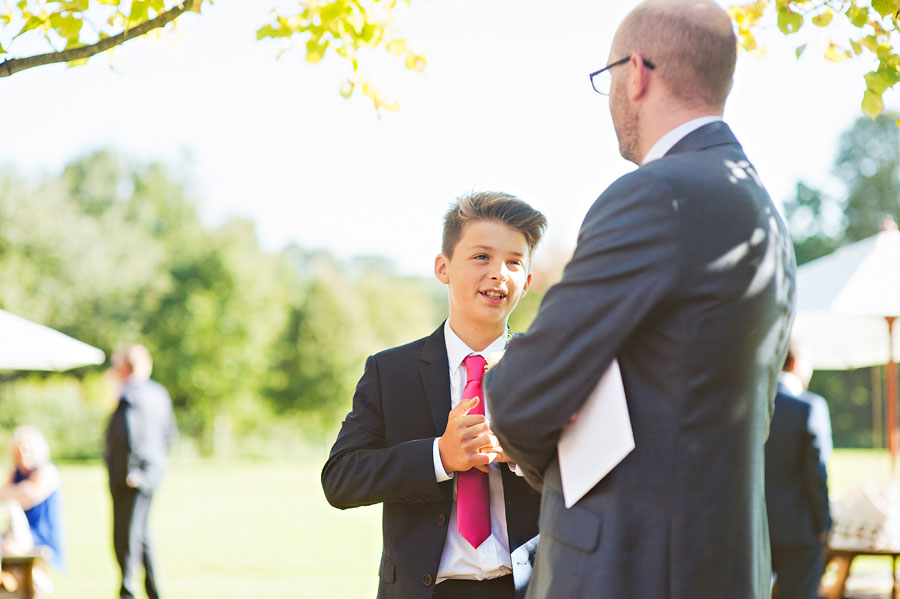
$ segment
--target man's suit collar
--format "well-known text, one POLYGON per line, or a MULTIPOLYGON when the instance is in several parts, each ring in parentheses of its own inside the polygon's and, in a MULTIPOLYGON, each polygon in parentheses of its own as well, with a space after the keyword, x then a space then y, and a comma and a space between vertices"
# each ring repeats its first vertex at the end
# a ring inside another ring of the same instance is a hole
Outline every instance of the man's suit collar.
POLYGON ((447 418, 451 408, 449 369, 443 323, 433 334, 425 339, 420 355, 419 371, 424 390, 430 407, 436 434, 441 436, 446 428, 447 418))
POLYGON ((703 150, 715 146, 735 144, 741 146, 729 127, 724 121, 718 121, 703 126, 691 132, 674 145, 665 155, 665 157, 680 153, 703 150))

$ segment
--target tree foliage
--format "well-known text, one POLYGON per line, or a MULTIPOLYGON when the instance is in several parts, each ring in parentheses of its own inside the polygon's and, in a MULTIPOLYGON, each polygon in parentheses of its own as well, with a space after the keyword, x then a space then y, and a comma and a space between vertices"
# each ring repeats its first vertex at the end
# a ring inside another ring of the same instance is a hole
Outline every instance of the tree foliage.
MULTIPOLYGON (((194 441, 200 452, 212 453, 228 445, 228 435, 243 443, 249 434, 265 440, 279 430, 321 437, 346 412, 367 355, 427 334, 439 324, 446 312, 446 299, 438 282, 397 276, 382 260, 339 261, 327 254, 291 247, 277 253, 263 250, 251 222, 236 217, 214 227, 203 223, 188 190, 188 178, 159 163, 133 163, 107 150, 76 159, 58 175, 31 180, 5 169, 0 174, 0 308, 51 326, 110 352, 124 342, 144 342, 154 355, 154 376, 170 390, 183 436, 194 441)), ((99 393, 102 368, 75 370, 77 386, 24 373, 3 373, 8 384, 0 388, 0 429, 29 420, 40 425, 69 456, 97 452, 98 413, 105 404, 99 393), (57 420, 65 415, 72 422, 92 422, 77 432, 64 432, 57 420), (33 407, 53 405, 54 388, 61 390, 58 409, 37 418, 33 407), (86 395, 82 408, 70 397, 82 390, 86 395), (91 438, 78 444, 78 434, 91 438)))
MULTIPOLYGON (((83 64, 94 55, 110 51, 135 38, 151 33, 158 36, 170 31, 186 12, 201 13, 202 6, 212 4, 212 0, 17 0, 0 4, 0 57, 5 59, 0 65, 0 78, 31 68, 61 62, 74 66, 83 64), (31 50, 41 44, 47 51, 36 54, 31 50)), ((396 102, 380 93, 374 83, 363 75, 360 64, 367 52, 380 50, 398 58, 408 69, 419 72, 425 68, 425 57, 411 48, 394 25, 394 12, 398 5, 408 5, 408 0, 290 0, 279 3, 272 9, 269 22, 257 25, 256 34, 257 40, 272 39, 281 42, 283 52, 295 44, 302 47, 309 62, 318 63, 330 52, 339 57, 351 71, 339 88, 341 95, 348 98, 357 90, 372 101, 377 109, 396 109, 396 102)))
POLYGON ((841 136, 833 172, 844 188, 828 193, 799 182, 796 196, 784 203, 785 214, 794 239, 799 264, 826 254, 841 246, 877 233, 886 217, 897 218, 900 213, 900 129, 894 124, 900 115, 893 113, 884 113, 875 119, 861 118, 841 136))
MULTIPOLYGON (((785 215, 794 240, 794 245, 799 263, 804 263, 832 252, 839 247, 873 235, 879 231, 885 217, 897 218, 900 213, 900 130, 895 124, 898 114, 883 113, 874 120, 861 117, 841 136, 833 171, 842 188, 826 191, 814 188, 804 183, 798 183, 796 196, 785 203, 785 215)), ((870 367, 849 371, 818 371, 812 379, 810 388, 828 399, 831 408, 833 432, 836 445, 848 447, 872 447, 873 435, 873 397, 885 395, 873 389, 873 385, 881 385, 883 367, 876 367, 874 374, 870 367)))
MULTIPOLYGON (((772 12, 778 28, 785 36, 795 35, 809 25, 827 30, 833 35, 824 49, 825 59, 840 63, 854 56, 875 58, 878 67, 864 76, 866 86, 861 103, 862 111, 872 119, 884 110, 882 94, 900 81, 900 31, 897 26, 900 15, 900 0, 823 0, 815 2, 808 0, 756 0, 733 6, 728 9, 737 25, 742 48, 758 56, 764 53, 764 49, 757 41, 755 32, 771 23, 772 12)), ((807 44, 802 42, 795 51, 798 58, 806 50, 807 44)))

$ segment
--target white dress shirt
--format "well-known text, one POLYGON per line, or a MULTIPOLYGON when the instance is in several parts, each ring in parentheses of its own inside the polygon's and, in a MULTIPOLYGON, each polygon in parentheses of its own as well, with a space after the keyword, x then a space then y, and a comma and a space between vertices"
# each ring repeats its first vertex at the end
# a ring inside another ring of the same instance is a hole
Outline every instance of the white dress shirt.
MULTIPOLYGON (((447 579, 481 580, 495 578, 512 572, 506 518, 502 479, 500 467, 508 467, 502 463, 493 463, 490 468, 489 481, 491 534, 477 549, 461 536, 457 529, 456 489, 457 483, 453 481, 453 498, 446 539, 437 574, 437 584, 447 579)), ((459 404, 466 381, 466 369, 463 362, 468 355, 475 354, 485 356, 504 350, 506 343, 505 334, 499 337, 482 351, 473 351, 453 332, 448 318, 444 329, 449 364, 451 409, 459 404)), ((436 437, 433 447, 435 473, 438 483, 455 477, 444 472, 436 437)), ((490 423, 490 414, 485 403, 486 418, 490 423)))
POLYGON ((644 158, 642 165, 654 160, 661 158, 677 143, 682 139, 695 130, 705 125, 713 122, 722 121, 721 116, 704 116, 684 123, 664 135, 653 145, 644 158))

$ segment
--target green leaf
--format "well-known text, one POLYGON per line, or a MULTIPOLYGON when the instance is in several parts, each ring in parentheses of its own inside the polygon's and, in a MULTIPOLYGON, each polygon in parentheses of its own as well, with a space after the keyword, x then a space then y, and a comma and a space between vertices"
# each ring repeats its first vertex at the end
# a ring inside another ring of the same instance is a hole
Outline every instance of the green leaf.
POLYGON ((804 43, 796 48, 795 52, 796 57, 798 60, 805 50, 808 44, 804 43))
POLYGON ((83 58, 85 59, 80 59, 67 62, 67 68, 71 68, 87 64, 88 60, 87 58, 83 58))
POLYGON ((307 52, 306 57, 307 61, 314 64, 320 62, 324 56, 329 44, 327 39, 323 40, 321 37, 309 39, 306 45, 307 52))
POLYGON ((845 14, 846 14, 850 20, 852 25, 858 28, 864 27, 868 22, 868 10, 859 8, 854 5, 852 5, 845 14))
POLYGON ((780 9, 778 13, 778 27, 782 33, 786 35, 797 32, 803 24, 803 17, 798 13, 796 13, 787 8, 783 9, 780 9))
POLYGON ((392 40, 387 43, 386 47, 389 53, 395 56, 402 56, 406 52, 407 48, 407 44, 406 40, 401 38, 397 38, 392 40))
POLYGON ((869 72, 864 77, 867 85, 867 89, 880 97, 889 86, 888 82, 877 72, 869 72))
POLYGON ((862 47, 860 43, 854 40, 849 40, 849 42, 853 51, 855 55, 859 55, 862 51, 862 47))
POLYGON ((3 47, 1 43, 0 45, 0 54, 3 54, 7 53, 3 47))
POLYGON ((149 0, 135 0, 132 2, 131 11, 129 17, 129 21, 132 23, 138 23, 146 21, 148 16, 149 0))
POLYGON ((881 17, 885 17, 900 10, 900 0, 872 0, 871 7, 879 13, 881 17))
POLYGON ((61 17, 59 24, 55 28, 61 37, 71 41, 76 41, 80 38, 80 33, 83 23, 82 19, 70 15, 61 17))
POLYGON ((850 58, 850 53, 846 50, 842 49, 832 42, 826 50, 825 55, 824 53, 825 58, 833 62, 842 62, 850 58))
POLYGON ((884 109, 884 105, 880 94, 876 94, 869 90, 866 90, 863 98, 861 107, 863 112, 868 116, 874 120, 884 109))
POLYGON ((874 53, 877 52, 879 44, 876 35, 869 35, 859 40, 862 46, 874 53))
POLYGON ((43 23, 43 19, 37 16, 31 16, 25 24, 22 29, 15 37, 18 37, 25 33, 34 29, 38 27, 43 23))
POLYGON ((826 11, 812 18, 812 23, 819 27, 826 27, 832 22, 834 14, 830 9, 826 9, 826 11))

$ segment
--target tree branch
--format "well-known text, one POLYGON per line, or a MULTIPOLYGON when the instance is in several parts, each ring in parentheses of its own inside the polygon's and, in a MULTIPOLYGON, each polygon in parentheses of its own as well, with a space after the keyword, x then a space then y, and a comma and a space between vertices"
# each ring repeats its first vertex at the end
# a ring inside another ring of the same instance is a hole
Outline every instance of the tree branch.
POLYGON ((29 57, 6 60, 0 64, 0 77, 7 77, 24 70, 49 64, 87 59, 97 54, 141 36, 155 29, 163 27, 174 20, 186 11, 192 10, 195 4, 199 5, 202 0, 183 0, 180 4, 133 28, 128 29, 117 35, 101 40, 94 44, 76 47, 58 52, 53 52, 29 57))

